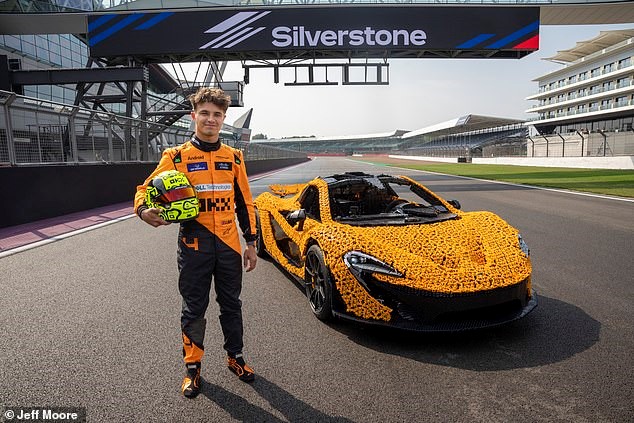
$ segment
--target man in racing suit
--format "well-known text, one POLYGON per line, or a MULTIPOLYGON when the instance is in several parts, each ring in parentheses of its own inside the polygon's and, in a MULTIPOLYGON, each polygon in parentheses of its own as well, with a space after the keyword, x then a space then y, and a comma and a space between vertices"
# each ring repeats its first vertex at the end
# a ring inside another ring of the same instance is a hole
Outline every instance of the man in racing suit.
POLYGON ((183 395, 192 398, 200 392, 200 366, 204 351, 203 343, 206 324, 205 313, 208 306, 212 276, 220 312, 219 319, 223 333, 228 367, 242 380, 250 383, 254 378, 254 372, 245 362, 242 355, 243 343, 243 327, 240 296, 242 284, 242 264, 248 273, 256 267, 256 255, 254 245, 256 237, 256 224, 254 206, 249 186, 242 152, 220 142, 219 135, 231 98, 220 89, 202 88, 190 97, 193 109, 191 115, 195 123, 195 133, 191 140, 179 146, 165 150, 157 167, 142 185, 138 186, 134 201, 135 211, 142 220, 154 227, 169 224, 160 217, 160 209, 147 207, 144 202, 146 189, 150 181, 162 171, 175 169, 185 174, 198 193, 200 213, 196 219, 181 223, 178 242, 179 291, 183 299, 181 321, 184 359, 187 371, 181 387, 183 395), (247 246, 242 257, 238 232, 235 221, 236 214, 247 246))

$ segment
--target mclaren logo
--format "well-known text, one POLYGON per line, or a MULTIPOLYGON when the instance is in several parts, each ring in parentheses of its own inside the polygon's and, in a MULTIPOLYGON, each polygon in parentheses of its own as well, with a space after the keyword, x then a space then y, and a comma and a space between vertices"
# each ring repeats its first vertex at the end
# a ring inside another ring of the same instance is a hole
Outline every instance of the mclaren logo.
POLYGON ((265 29, 265 27, 255 27, 250 25, 270 13, 270 11, 265 11, 263 12, 240 12, 221 22, 205 31, 205 33, 217 33, 222 34, 198 49, 216 48, 230 48, 251 37, 265 29))
MULTIPOLYGON (((331 30, 333 29, 319 29, 313 30, 307 29, 303 26, 276 26, 271 31, 272 45, 278 48, 293 47, 323 47, 392 46, 421 46, 427 43, 427 35, 425 31, 418 29, 410 31, 405 29, 376 29, 368 26, 362 29, 358 28, 331 30)), ((229 49, 263 31, 267 27, 254 25, 256 21, 271 13, 271 10, 261 12, 240 12, 206 30, 205 33, 219 34, 216 38, 201 46, 200 49, 216 49, 220 48, 229 49)))

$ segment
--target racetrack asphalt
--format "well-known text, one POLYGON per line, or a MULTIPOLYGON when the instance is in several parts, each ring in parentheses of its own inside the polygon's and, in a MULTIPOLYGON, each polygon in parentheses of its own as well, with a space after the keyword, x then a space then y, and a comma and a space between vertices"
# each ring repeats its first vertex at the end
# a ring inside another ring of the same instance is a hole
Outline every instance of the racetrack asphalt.
POLYGON ((342 158, 319 158, 251 182, 254 196, 264 191, 269 184, 305 182, 315 176, 355 170, 409 175, 447 198, 459 199, 464 210, 491 210, 519 229, 532 251, 533 285, 539 297, 538 308, 522 320, 498 328, 457 334, 410 334, 340 322, 325 324, 313 317, 303 292, 272 261, 260 260, 255 271, 245 274, 243 294, 246 356, 258 375, 254 384, 243 384, 225 368, 216 304, 212 301, 207 314, 206 352, 203 364, 204 392, 193 401, 181 397, 179 389, 183 374, 179 322, 180 302, 176 282, 176 226, 152 228, 135 218, 125 218, 104 226, 0 258, 3 292, 0 303, 3 336, 0 342, 0 406, 58 406, 85 407, 90 422, 514 422, 634 422, 634 366, 630 355, 634 348, 634 264, 631 247, 634 243, 634 202, 371 165, 342 158))

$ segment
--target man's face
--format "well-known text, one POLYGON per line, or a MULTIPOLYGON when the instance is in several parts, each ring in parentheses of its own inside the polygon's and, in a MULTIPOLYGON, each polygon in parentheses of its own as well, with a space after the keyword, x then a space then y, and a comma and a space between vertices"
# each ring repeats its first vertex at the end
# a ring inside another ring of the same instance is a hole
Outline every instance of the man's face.
POLYGON ((196 130, 196 134, 200 139, 210 141, 216 141, 221 129, 225 118, 225 114, 221 108, 214 104, 206 102, 199 104, 195 110, 191 112, 192 119, 195 121, 196 130))

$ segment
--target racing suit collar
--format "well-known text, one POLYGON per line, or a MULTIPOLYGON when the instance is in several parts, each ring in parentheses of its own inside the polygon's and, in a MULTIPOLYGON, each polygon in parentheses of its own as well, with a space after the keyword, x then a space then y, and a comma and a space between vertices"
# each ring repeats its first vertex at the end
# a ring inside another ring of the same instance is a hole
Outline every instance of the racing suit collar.
POLYGON ((216 151, 220 148, 221 143, 220 140, 214 143, 207 142, 200 139, 195 135, 193 135, 191 139, 191 143, 197 148, 205 152, 216 151))

